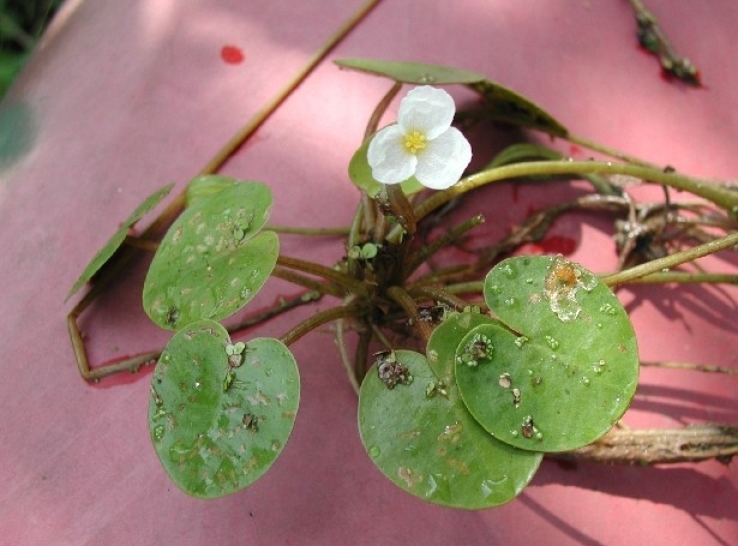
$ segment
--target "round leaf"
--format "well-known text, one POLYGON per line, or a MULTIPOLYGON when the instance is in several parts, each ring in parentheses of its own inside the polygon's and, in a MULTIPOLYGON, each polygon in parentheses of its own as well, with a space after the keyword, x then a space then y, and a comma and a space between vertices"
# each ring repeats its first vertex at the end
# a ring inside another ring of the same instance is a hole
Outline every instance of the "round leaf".
POLYGON ((434 85, 457 84, 468 84, 484 80, 484 76, 475 72, 444 66, 411 62, 402 62, 367 59, 344 59, 335 61, 338 66, 386 77, 402 83, 421 85, 426 84, 434 85))
MULTIPOLYGON (((219 193, 225 189, 243 182, 234 178, 217 174, 207 174, 193 178, 187 186, 187 190, 185 194, 185 200, 189 208, 201 199, 208 199, 219 193)), ((272 203, 272 195, 269 188, 257 182, 253 182, 249 189, 252 201, 258 202, 254 208, 259 209, 268 210, 272 203)))
POLYGON ((275 265, 279 250, 278 237, 272 232, 255 233, 265 224, 272 198, 265 199, 265 186, 257 183, 241 183, 223 189, 209 198, 200 198, 192 206, 187 208, 171 227, 158 249, 145 280, 143 295, 144 308, 151 319, 162 328, 175 330, 189 323, 202 319, 220 320, 229 316, 250 301, 267 280, 275 265))
POLYGON ((479 312, 468 312, 458 313, 452 312, 445 317, 443 321, 433 332, 426 348, 428 363, 435 374, 447 385, 453 385, 455 381, 455 371, 456 349, 466 334, 474 328, 483 324, 497 324, 495 320, 486 315, 479 312))
POLYGON ((67 295, 65 301, 73 295, 105 265, 118 249, 125 239, 131 227, 140 219, 151 210, 168 195, 175 184, 170 184, 149 195, 120 226, 115 233, 98 252, 84 270, 67 295))
POLYGON ((367 451, 379 470, 402 489, 429 502, 458 508, 477 509, 499 505, 512 499, 527 485, 540 463, 541 455, 516 449, 498 441, 486 432, 471 416, 464 406, 454 385, 441 385, 423 355, 409 351, 396 351, 397 362, 405 367, 413 380, 408 384, 400 382, 391 389, 379 378, 376 365, 371 368, 361 387, 359 405, 359 422, 361 437, 367 451))
POLYGON ((502 441, 524 449, 547 451, 571 450, 591 443, 608 431, 626 410, 634 394, 638 379, 639 363, 635 335, 627 314, 613 293, 593 275, 578 265, 558 257, 529 256, 508 259, 497 265, 487 276, 484 288, 486 303, 508 327, 491 324, 478 326, 470 331, 457 347, 456 380, 467 407, 482 426, 502 441))
POLYGON ((231 344, 226 330, 214 321, 202 321, 188 326, 173 337, 160 357, 152 379, 149 412, 151 437, 157 454, 170 477, 182 490, 196 497, 209 498, 227 495, 250 485, 268 470, 282 450, 292 430, 299 402, 299 376, 295 360, 287 348, 277 339, 260 338, 248 342, 240 354, 228 354, 231 344))

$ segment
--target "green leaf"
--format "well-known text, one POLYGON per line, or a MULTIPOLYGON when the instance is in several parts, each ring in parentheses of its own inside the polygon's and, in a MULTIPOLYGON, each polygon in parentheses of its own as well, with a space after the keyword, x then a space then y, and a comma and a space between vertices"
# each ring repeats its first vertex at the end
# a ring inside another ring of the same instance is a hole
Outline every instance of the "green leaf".
MULTIPOLYGON (((540 145, 528 143, 517 143, 509 146, 496 155, 495 158, 482 170, 489 170, 498 167, 515 163, 530 161, 543 160, 559 161, 564 160, 564 155, 559 152, 540 145)), ((583 174, 578 176, 589 181, 597 192, 606 195, 614 195, 618 193, 612 184, 604 176, 593 174, 583 174)), ((564 176, 567 179, 571 178, 564 176)))
POLYGON ((540 160, 561 160, 564 156, 559 152, 540 145, 528 143, 517 143, 507 147, 497 154, 491 162, 486 166, 484 170, 511 164, 522 162, 540 160))
MULTIPOLYGON (((219 175, 202 175, 191 180, 187 187, 185 199, 187 207, 195 205, 201 199, 208 199, 219 193, 223 190, 231 187, 241 182, 231 177, 219 175)), ((262 204, 258 206, 268 210, 271 205, 271 192, 267 189, 262 188, 263 184, 254 183, 258 185, 252 188, 252 198, 262 199, 262 204)))
POLYGON ((580 266, 559 257, 528 256, 507 259, 492 269, 484 282, 485 301, 506 326, 487 324, 472 329, 460 343, 456 352, 456 380, 466 406, 483 427, 499 439, 519 448, 552 452, 570 450, 589 444, 605 434, 625 412, 635 392, 638 378, 639 364, 635 334, 626 312, 613 293, 592 274, 580 266))
POLYGON ((271 192, 266 185, 255 182, 240 182, 232 185, 226 185, 208 197, 201 195, 188 207, 172 225, 159 247, 151 265, 144 284, 143 306, 150 319, 162 328, 176 330, 189 323, 203 319, 221 320, 231 315, 253 298, 266 281, 275 266, 279 251, 278 236, 272 232, 259 232, 268 219, 272 201, 271 192))
POLYGON ((298 369, 294 358, 286 346, 276 339, 261 338, 248 341, 242 354, 228 356, 226 349, 231 345, 227 332, 220 324, 210 321, 202 321, 189 325, 172 338, 160 357, 152 378, 149 411, 149 423, 152 441, 160 461, 171 478, 182 490, 196 497, 209 498, 224 496, 249 486, 268 470, 281 452, 291 433, 298 408, 300 394, 298 369))
MULTIPOLYGON (((372 171, 367 159, 367 151, 371 138, 370 136, 354 154, 349 164, 348 172, 350 178, 356 186, 365 191, 370 197, 376 197, 384 185, 372 177, 372 171)), ((410 195, 419 192, 425 188, 414 176, 401 183, 401 187, 406 195, 410 195)))
POLYGON ((174 184, 169 184, 155 192, 146 198, 120 226, 116 232, 98 252, 84 270, 67 295, 65 301, 73 295, 105 265, 115 253, 124 241, 131 227, 140 219, 164 199, 173 188, 174 184))
POLYGON ((471 83, 467 86, 480 94, 485 100, 484 110, 488 118, 496 121, 540 130, 554 136, 565 137, 569 131, 551 115, 535 103, 511 90, 488 80, 471 83))
POLYGON ((145 280, 143 296, 144 309, 153 322, 165 329, 176 330, 187 324, 203 319, 221 320, 233 314, 249 302, 263 286, 274 268, 279 252, 279 241, 276 233, 269 231, 262 232, 244 243, 236 240, 232 235, 233 227, 220 230, 210 227, 198 234, 196 226, 203 217, 198 217, 179 238, 173 237, 161 246, 145 280), (208 246, 206 242, 207 234, 212 234, 215 242, 208 246))
POLYGON ((421 85, 426 84, 435 85, 458 84, 469 84, 485 80, 484 75, 469 71, 445 66, 412 62, 401 62, 367 59, 342 59, 334 61, 338 66, 386 77, 402 83, 421 85))
POLYGON ((486 432, 472 417, 463 404, 454 385, 441 385, 424 356, 414 352, 401 350, 395 353, 397 362, 406 367, 413 379, 409 384, 399 383, 391 389, 379 378, 376 365, 371 368, 361 387, 359 405, 359 422, 361 437, 367 452, 381 472, 402 489, 429 502, 452 507, 474 509, 491 507, 510 501, 527 485, 538 467, 542 456, 534 452, 519 450, 498 441, 486 432))
POLYGON ((248 239, 260 231, 265 225, 270 215, 273 202, 271 189, 265 184, 254 181, 243 181, 220 175, 203 175, 195 178, 189 183, 186 192, 186 199, 187 207, 198 211, 203 210, 217 215, 220 222, 234 227, 234 229, 243 231, 243 239, 248 239))

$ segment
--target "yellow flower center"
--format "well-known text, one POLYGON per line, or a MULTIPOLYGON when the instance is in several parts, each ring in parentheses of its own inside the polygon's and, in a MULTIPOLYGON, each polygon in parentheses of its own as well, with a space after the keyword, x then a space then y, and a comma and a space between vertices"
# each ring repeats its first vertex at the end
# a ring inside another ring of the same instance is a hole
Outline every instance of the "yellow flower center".
POLYGON ((425 135, 421 131, 415 130, 410 132, 404 136, 404 145, 408 152, 415 154, 427 147, 427 139, 425 135))

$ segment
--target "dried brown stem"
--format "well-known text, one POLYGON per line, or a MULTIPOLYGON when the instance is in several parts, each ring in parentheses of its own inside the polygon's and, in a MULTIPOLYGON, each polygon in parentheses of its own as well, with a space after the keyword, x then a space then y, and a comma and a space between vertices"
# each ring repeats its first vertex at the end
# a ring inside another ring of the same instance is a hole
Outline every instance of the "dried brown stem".
POLYGON ((680 429, 613 429, 602 438, 592 444, 573 451, 554 455, 554 457, 585 460, 607 464, 641 465, 668 464, 688 462, 698 462, 714 459, 726 462, 738 453, 738 426, 732 426, 716 424, 687 425, 680 429))

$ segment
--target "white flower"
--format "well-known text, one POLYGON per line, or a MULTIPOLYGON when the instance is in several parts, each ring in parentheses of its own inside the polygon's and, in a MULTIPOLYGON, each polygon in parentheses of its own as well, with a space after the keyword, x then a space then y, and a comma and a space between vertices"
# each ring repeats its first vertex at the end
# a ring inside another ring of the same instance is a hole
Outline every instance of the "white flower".
POLYGON ((367 159, 375 179, 383 184, 395 184, 405 181, 414 175, 421 184, 432 189, 445 189, 457 183, 471 159, 471 146, 462 133, 451 125, 455 112, 454 100, 446 91, 429 86, 413 88, 402 100, 399 107, 397 124, 384 128, 373 137, 368 148, 367 159))

